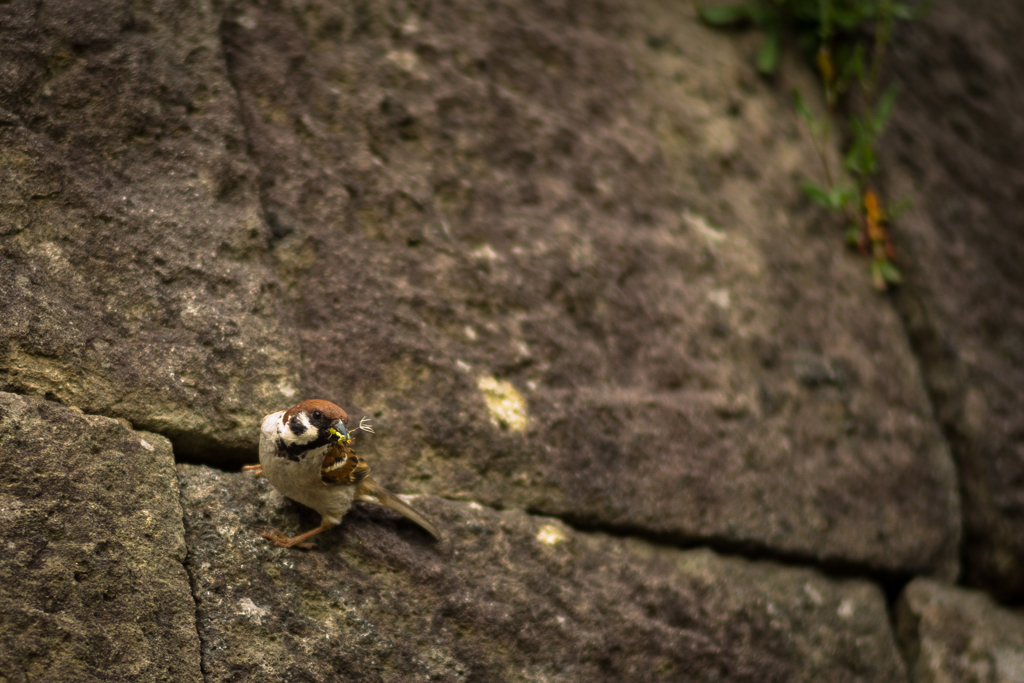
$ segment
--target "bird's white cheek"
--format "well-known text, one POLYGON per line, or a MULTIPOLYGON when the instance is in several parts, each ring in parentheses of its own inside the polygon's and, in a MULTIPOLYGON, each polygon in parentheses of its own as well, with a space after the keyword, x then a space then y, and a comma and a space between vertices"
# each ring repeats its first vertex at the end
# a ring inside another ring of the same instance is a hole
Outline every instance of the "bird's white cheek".
POLYGON ((317 439, 319 435, 319 431, 315 426, 311 425, 305 415, 300 416, 299 425, 295 425, 293 421, 282 425, 280 430, 281 438, 288 445, 300 445, 312 442, 317 439), (302 429, 297 434, 294 430, 298 426, 302 429))

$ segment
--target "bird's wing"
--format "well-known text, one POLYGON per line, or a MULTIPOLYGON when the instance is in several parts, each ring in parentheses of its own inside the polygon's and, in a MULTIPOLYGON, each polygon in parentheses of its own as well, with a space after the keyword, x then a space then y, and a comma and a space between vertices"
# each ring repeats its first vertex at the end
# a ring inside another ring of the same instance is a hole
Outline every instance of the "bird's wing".
POLYGON ((321 466, 321 479, 328 484, 355 485, 362 481, 369 475, 370 469, 368 464, 346 444, 340 443, 334 443, 328 451, 321 466))

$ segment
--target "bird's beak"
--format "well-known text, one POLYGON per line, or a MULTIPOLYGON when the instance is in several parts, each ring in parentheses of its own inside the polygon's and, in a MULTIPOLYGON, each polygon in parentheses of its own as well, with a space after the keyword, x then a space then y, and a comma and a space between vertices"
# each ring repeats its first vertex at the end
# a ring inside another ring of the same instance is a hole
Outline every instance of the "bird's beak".
POLYGON ((337 440, 346 442, 351 439, 344 423, 340 418, 331 424, 331 435, 337 440))

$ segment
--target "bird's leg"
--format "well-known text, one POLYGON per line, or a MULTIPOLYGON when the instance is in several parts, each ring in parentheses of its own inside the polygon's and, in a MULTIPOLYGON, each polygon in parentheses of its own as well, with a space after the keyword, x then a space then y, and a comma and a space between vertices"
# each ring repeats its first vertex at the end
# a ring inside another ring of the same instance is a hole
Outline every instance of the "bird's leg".
POLYGON ((248 471, 252 471, 255 477, 260 477, 263 473, 263 469, 261 464, 251 465, 243 466, 242 469, 243 472, 248 471))
POLYGON ((322 518, 320 526, 298 536, 290 538, 286 536, 281 532, 275 529, 260 534, 265 538, 274 542, 274 546, 286 548, 295 547, 307 550, 313 549, 316 545, 312 543, 302 543, 307 539, 313 536, 329 529, 336 525, 337 521, 332 521, 322 518))
POLYGON ((261 536, 273 542, 276 547, 287 548, 295 547, 307 550, 311 550, 317 546, 313 543, 302 543, 307 539, 326 530, 331 527, 322 525, 298 536, 290 538, 286 536, 277 529, 262 533, 261 536))

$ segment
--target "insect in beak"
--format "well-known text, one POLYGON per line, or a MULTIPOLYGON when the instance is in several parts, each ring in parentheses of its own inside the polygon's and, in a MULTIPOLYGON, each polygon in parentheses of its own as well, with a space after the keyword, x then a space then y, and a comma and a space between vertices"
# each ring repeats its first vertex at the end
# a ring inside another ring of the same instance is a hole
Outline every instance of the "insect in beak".
POLYGON ((343 421, 339 419, 334 422, 329 430, 330 437, 340 443, 347 443, 351 441, 352 437, 349 433, 343 421))

